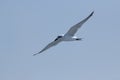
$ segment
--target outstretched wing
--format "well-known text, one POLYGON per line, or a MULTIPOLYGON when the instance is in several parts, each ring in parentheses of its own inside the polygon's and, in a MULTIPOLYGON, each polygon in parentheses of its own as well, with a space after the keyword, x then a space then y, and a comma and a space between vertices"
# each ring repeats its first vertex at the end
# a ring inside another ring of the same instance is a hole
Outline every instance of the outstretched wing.
POLYGON ((74 36, 74 35, 81 26, 93 15, 94 11, 91 13, 91 14, 80 22, 70 28, 69 31, 64 35, 67 36, 65 35, 73 36, 74 36))
POLYGON ((46 50, 49 49, 49 48, 54 46, 61 42, 61 39, 57 39, 59 40, 54 40, 54 41, 50 43, 44 48, 39 52, 35 54, 32 55, 34 56, 41 53, 46 50))

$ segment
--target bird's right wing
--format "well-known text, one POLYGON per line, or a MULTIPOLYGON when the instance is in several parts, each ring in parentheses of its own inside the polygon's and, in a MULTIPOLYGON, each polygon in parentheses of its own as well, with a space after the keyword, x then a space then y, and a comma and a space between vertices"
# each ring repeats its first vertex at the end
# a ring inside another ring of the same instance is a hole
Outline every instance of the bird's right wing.
POLYGON ((66 35, 73 36, 74 36, 74 35, 83 24, 93 15, 94 11, 90 14, 90 15, 78 23, 71 27, 65 35, 66 37, 66 35))
POLYGON ((39 52, 35 54, 32 55, 34 56, 41 53, 46 50, 49 49, 49 48, 54 46, 61 42, 61 39, 59 39, 50 43, 44 48, 39 52))

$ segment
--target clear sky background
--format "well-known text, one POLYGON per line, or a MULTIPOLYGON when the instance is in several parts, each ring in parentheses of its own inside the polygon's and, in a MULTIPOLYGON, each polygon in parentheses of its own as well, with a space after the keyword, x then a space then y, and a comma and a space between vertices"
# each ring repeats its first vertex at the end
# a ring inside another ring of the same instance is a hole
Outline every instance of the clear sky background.
POLYGON ((0 80, 120 80, 120 0, 0 0, 0 80), (46 51, 41 54, 36 56, 31 55, 38 52, 43 48, 50 42, 54 40, 59 34, 63 34, 73 25, 77 23, 89 15, 93 11, 95 11, 94 15, 87 21, 77 33, 76 35, 85 39, 83 41, 71 42, 64 42, 46 51))

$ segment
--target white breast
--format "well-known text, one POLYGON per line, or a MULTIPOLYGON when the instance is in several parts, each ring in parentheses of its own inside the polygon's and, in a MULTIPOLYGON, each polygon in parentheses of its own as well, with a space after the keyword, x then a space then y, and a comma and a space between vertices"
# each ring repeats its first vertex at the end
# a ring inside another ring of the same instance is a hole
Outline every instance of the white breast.
POLYGON ((64 36, 63 39, 63 41, 75 41, 76 39, 75 35, 74 37, 72 36, 66 35, 68 36, 64 36))

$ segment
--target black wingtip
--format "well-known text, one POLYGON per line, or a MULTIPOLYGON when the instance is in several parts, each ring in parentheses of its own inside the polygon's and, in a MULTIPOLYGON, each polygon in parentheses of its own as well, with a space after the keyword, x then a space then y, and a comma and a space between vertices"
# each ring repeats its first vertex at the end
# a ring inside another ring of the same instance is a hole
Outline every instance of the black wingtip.
POLYGON ((43 52, 43 50, 37 53, 33 54, 33 56, 35 56, 43 52))
POLYGON ((38 54, 33 54, 33 56, 34 56, 38 54))
POLYGON ((33 54, 33 56, 37 56, 35 55, 39 54, 41 53, 35 53, 37 54, 33 54))
POLYGON ((95 11, 92 11, 92 15, 94 12, 95 11))
POLYGON ((93 10, 92 13, 90 15, 91 17, 94 13, 94 12, 93 10))

